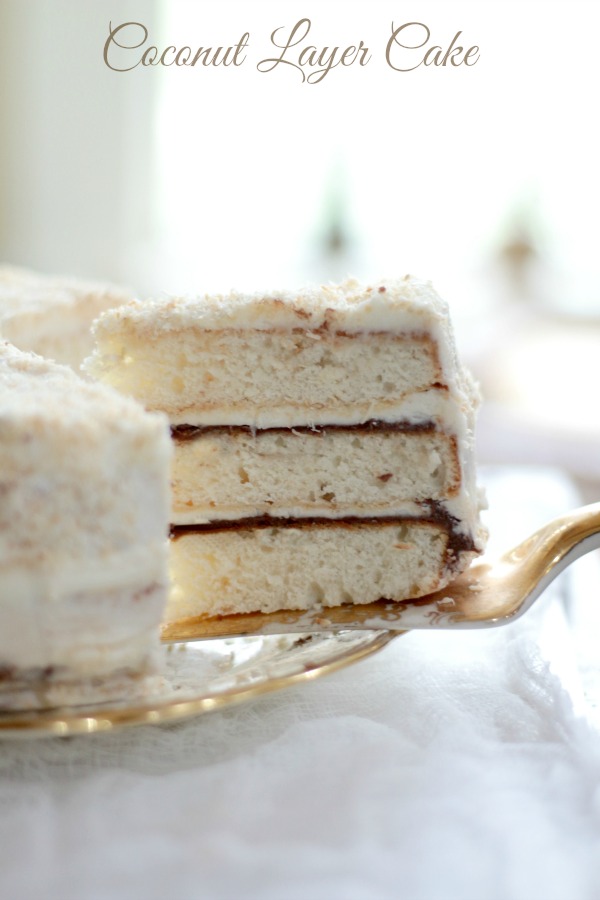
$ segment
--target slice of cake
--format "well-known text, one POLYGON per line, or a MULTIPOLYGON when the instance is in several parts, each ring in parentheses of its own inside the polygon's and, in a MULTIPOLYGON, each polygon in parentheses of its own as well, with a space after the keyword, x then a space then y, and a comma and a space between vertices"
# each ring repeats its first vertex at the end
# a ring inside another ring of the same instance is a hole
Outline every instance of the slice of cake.
POLYGON ((92 351, 91 323, 101 312, 130 300, 133 294, 123 288, 75 279, 41 275, 24 269, 8 266, 0 266, 0 336, 22 350, 30 351, 70 366, 78 371, 82 361, 92 351))
POLYGON ((97 349, 86 365, 90 373, 170 417, 174 439, 171 568, 174 582, 168 616, 229 614, 415 598, 443 587, 482 550, 485 536, 479 520, 480 496, 475 484, 473 426, 477 395, 470 378, 457 362, 447 308, 428 284, 409 278, 366 286, 352 282, 294 293, 158 299, 142 303, 135 301, 102 316, 96 326, 97 349))
POLYGON ((169 498, 168 470, 171 448, 168 426, 163 416, 146 413, 138 404, 102 385, 84 383, 69 369, 0 342, 0 709, 56 705, 118 695, 152 668, 159 641, 158 629, 168 592, 167 533, 169 498))

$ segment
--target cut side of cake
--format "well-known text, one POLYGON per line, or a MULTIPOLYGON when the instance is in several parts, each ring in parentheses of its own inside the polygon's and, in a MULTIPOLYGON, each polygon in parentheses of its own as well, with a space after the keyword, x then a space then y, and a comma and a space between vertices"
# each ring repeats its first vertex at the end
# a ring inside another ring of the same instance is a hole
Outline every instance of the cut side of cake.
POLYGON ((458 363, 447 308, 429 284, 409 278, 363 285, 354 281, 296 292, 134 301, 103 315, 96 324, 97 349, 86 363, 88 373, 170 417, 174 442, 171 563, 173 585, 168 617, 327 607, 344 603, 414 599, 443 587, 483 549, 485 534, 480 522, 481 497, 475 482, 473 431, 478 395, 469 375, 458 363))
POLYGON ((104 311, 132 299, 132 293, 124 288, 79 279, 38 274, 29 270, 0 264, 0 339, 5 339, 22 350, 32 352, 79 370, 81 363, 92 351, 93 341, 91 334, 91 323, 104 311))
POLYGON ((69 369, 0 341, 0 709, 63 705, 120 696, 154 666, 159 645, 159 626, 168 593, 168 555, 169 467, 171 448, 168 425, 163 416, 146 412, 140 405, 104 386, 84 382, 69 369))

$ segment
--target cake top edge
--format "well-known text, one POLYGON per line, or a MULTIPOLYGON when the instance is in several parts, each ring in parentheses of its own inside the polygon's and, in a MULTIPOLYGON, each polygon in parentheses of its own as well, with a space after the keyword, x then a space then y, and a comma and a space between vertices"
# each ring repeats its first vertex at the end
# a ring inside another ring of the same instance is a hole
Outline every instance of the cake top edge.
POLYGON ((0 323, 35 316, 41 313, 46 314, 50 306, 59 309, 76 309, 80 304, 83 310, 90 303, 101 303, 105 308, 109 303, 116 306, 131 300, 135 294, 130 288, 111 283, 66 276, 47 275, 8 265, 0 264, 0 323))
POLYGON ((8 342, 0 340, 0 429, 5 436, 9 429, 30 428, 37 424, 38 429, 72 427, 75 421, 82 432, 95 431, 107 422, 122 431, 168 431, 167 418, 161 413, 147 412, 137 401, 122 395, 108 385, 84 381, 70 368, 29 352, 19 350, 8 342))
POLYGON ((0 263, 0 295, 9 294, 16 291, 26 294, 47 293, 65 291, 80 295, 98 293, 113 293, 120 296, 128 295, 132 299, 133 291, 128 287, 111 282, 93 278, 89 279, 68 275, 57 275, 43 273, 2 263, 0 263))
POLYGON ((137 331, 172 331, 193 326, 207 330, 240 329, 302 328, 306 330, 327 327, 333 330, 364 331, 428 328, 427 323, 442 322, 448 318, 447 305, 428 282, 407 275, 403 278, 384 279, 364 284, 350 277, 341 283, 306 287, 295 291, 283 290, 246 293, 235 291, 224 294, 189 296, 164 296, 132 301, 101 314, 95 325, 97 337, 119 331, 128 326, 137 331))

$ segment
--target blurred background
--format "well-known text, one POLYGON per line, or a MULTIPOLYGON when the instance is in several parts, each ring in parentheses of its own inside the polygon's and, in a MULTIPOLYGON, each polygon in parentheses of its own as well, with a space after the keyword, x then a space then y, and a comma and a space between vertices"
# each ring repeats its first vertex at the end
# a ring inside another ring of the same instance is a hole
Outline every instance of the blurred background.
POLYGON ((259 2, 165 0, 0 0, 0 260, 42 271, 105 279, 130 285, 141 295, 287 287, 352 275, 365 279, 411 273, 431 280, 450 305, 460 349, 482 384, 485 399, 479 426, 480 461, 558 464, 574 474, 588 499, 600 497, 600 407, 596 391, 600 353, 600 204, 597 48, 600 6, 595 0, 474 2, 259 2), (243 67, 139 67, 127 72, 110 71, 102 58, 111 23, 142 22, 148 30, 147 46, 230 46, 251 33, 243 67), (367 44, 372 57, 368 65, 333 69, 319 84, 305 84, 292 66, 261 74, 255 62, 274 54, 269 34, 280 25, 286 33, 303 16, 313 20, 309 42, 320 46, 367 44), (463 44, 481 47, 477 65, 394 72, 384 60, 392 25, 412 21, 428 24, 432 42, 446 48, 458 30, 463 44))

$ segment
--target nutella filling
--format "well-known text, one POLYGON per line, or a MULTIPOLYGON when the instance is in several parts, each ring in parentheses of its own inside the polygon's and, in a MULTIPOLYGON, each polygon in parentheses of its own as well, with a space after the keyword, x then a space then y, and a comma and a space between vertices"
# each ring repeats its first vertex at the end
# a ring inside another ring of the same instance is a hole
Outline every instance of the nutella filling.
POLYGON ((279 517, 266 515, 234 520, 215 520, 208 523, 183 525, 172 525, 170 529, 170 539, 175 540, 189 534, 213 533, 221 531, 266 528, 286 528, 335 527, 339 528, 374 527, 384 524, 400 525, 405 524, 432 524, 443 528, 448 535, 447 556, 449 561, 455 558, 457 553, 476 550, 472 537, 456 530, 457 520, 446 511, 441 504, 435 501, 423 503, 424 516, 389 516, 367 517, 349 516, 335 519, 324 517, 279 517))
POLYGON ((206 434, 217 433, 245 433, 255 435, 270 432, 305 434, 318 436, 337 431, 369 433, 374 432, 383 433, 390 432, 431 434, 438 430, 435 422, 428 420, 420 422, 403 421, 391 422, 374 419, 358 424, 338 424, 307 426, 278 426, 263 428, 257 428, 247 425, 189 425, 183 424, 170 427, 172 438, 177 442, 193 440, 206 434))

